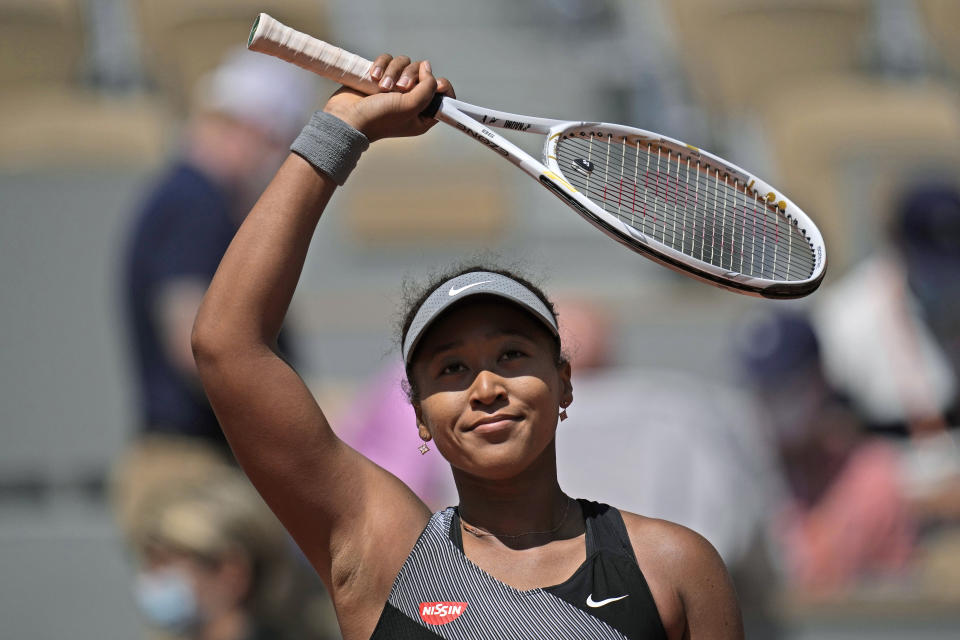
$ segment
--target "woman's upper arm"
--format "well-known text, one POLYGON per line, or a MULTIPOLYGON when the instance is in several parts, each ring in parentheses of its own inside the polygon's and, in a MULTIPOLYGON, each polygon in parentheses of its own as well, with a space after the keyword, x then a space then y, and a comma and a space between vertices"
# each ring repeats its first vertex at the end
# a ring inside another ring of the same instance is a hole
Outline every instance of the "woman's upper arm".
POLYGON ((692 530, 674 523, 622 512, 636 556, 655 601, 668 638, 672 640, 738 640, 743 638, 742 620, 732 581, 720 556, 707 540, 692 530))
MULTIPOLYGON (((424 504, 400 481, 342 442, 333 432, 312 394, 294 370, 270 349, 262 345, 223 358, 197 352, 197 361, 204 387, 238 462, 266 501, 328 584, 336 551, 358 531, 377 538, 388 522, 408 524, 409 531, 384 531, 384 535, 400 536, 415 540, 430 514, 424 504)), ((396 563, 383 556, 383 565, 400 565, 407 554, 399 549, 396 563)), ((394 545, 381 545, 379 554, 389 554, 394 545)), ((354 545, 349 545, 352 553, 364 553, 354 545)))
POLYGON ((681 544, 686 547, 684 554, 686 561, 680 574, 680 594, 686 615, 687 627, 687 638, 694 640, 710 639, 723 640, 738 640, 744 637, 742 618, 733 583, 725 565, 719 554, 711 544, 701 536, 686 529, 687 535, 681 544))

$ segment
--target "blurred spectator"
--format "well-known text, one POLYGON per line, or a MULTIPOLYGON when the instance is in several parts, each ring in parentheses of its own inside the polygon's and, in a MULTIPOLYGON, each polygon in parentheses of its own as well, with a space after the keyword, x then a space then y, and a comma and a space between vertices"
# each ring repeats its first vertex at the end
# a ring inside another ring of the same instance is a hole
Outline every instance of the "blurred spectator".
POLYGON ((118 468, 116 499, 123 528, 130 529, 129 515, 138 503, 155 488, 177 479, 183 447, 193 447, 204 455, 230 457, 222 432, 199 384, 190 347, 190 332, 199 303, 228 245, 251 204, 282 159, 314 101, 314 87, 309 75, 290 65, 262 55, 241 50, 230 54, 222 64, 198 84, 194 111, 187 125, 181 152, 150 191, 136 219, 127 248, 123 292, 132 344, 138 393, 139 426, 136 442, 118 468), (139 473, 144 458, 150 458, 154 474, 139 473))
MULTIPOLYGON (((179 153, 149 191, 133 225, 126 250, 123 293, 134 362, 139 424, 132 443, 114 468, 113 496, 118 519, 127 539, 141 546, 139 516, 160 497, 191 491, 192 531, 221 525, 217 518, 244 518, 261 505, 258 495, 237 488, 198 494, 207 482, 219 482, 238 473, 221 429, 199 383, 189 340, 196 311, 227 247, 247 212, 283 159, 315 103, 316 87, 310 74, 278 60, 241 49, 231 53, 199 83, 179 153), (200 504, 210 507, 205 516, 200 504)), ((230 552, 211 563, 206 548, 186 547, 187 553, 166 539, 147 548, 148 564, 180 567, 202 587, 192 604, 196 615, 224 614, 226 628, 236 630, 249 611, 243 591, 262 578, 252 562, 268 552, 267 548, 246 549, 247 559, 230 552), (203 609, 230 605, 229 613, 203 609)), ((296 565, 293 579, 302 582, 288 608, 284 630, 297 629, 299 637, 331 637, 336 627, 324 588, 304 560, 296 565)), ((145 582, 156 606, 187 606, 182 584, 167 579, 145 582)), ((273 557, 302 558, 287 537, 270 537, 273 557)), ((178 507, 155 517, 156 528, 188 507, 178 507)), ((280 349, 289 356, 286 338, 281 334, 280 349)), ((233 533, 210 531, 204 539, 233 533)), ((248 637, 230 632, 218 637, 248 637)))
POLYGON ((135 591, 136 603, 149 626, 167 637, 204 640, 251 640, 280 637, 280 627, 292 582, 284 529, 237 470, 210 482, 154 495, 139 510, 133 534, 140 567, 135 591))
POLYGON ((823 344, 823 359, 829 379, 849 397, 873 429, 904 434, 936 431, 956 421, 958 390, 957 377, 960 366, 960 192, 955 184, 918 184, 907 189, 891 215, 889 243, 819 295, 814 320, 823 344))
POLYGON ((823 343, 823 360, 829 379, 848 396, 873 431, 912 436, 904 443, 906 488, 927 526, 957 522, 960 517, 960 438, 958 426, 958 376, 960 372, 960 186, 955 181, 913 183, 904 190, 891 215, 887 244, 819 296, 814 318, 823 343))
POLYGON ((398 360, 395 364, 386 367, 354 395, 355 400, 336 421, 336 431, 345 442, 400 479, 433 510, 439 510, 454 503, 456 495, 449 464, 443 457, 432 451, 422 455, 418 449, 423 443, 418 434, 415 413, 402 387, 405 374, 401 364, 398 360))
POLYGON ((740 357, 758 399, 763 418, 775 435, 785 478, 785 490, 774 517, 774 528, 782 547, 790 586, 815 597, 833 596, 851 590, 864 578, 903 577, 914 549, 916 524, 905 489, 900 455, 893 445, 877 436, 866 435, 857 416, 823 376, 818 339, 805 315, 781 313, 765 317, 749 326, 739 341, 740 357))

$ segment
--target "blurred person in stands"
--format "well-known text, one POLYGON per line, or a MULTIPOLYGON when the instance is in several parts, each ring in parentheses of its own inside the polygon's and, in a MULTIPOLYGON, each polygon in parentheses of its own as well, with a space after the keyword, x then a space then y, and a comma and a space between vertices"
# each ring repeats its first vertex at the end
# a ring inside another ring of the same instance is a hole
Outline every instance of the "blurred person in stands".
POLYGON ((831 382, 848 395, 872 430, 900 436, 913 435, 911 446, 919 457, 911 467, 911 480, 918 492, 960 471, 957 437, 960 361, 960 185, 954 182, 923 182, 905 187, 890 217, 888 243, 819 295, 813 318, 822 341, 824 366, 831 382))
POLYGON ((225 440, 200 386, 190 346, 190 334, 199 303, 225 251, 250 205, 279 165, 316 97, 310 76, 283 62, 243 50, 232 51, 220 66, 203 78, 195 89, 195 102, 178 155, 150 189, 135 219, 126 250, 123 295, 135 368, 139 425, 133 444, 119 464, 114 485, 117 508, 124 530, 130 530, 130 516, 138 503, 154 490, 180 478, 200 476, 223 460, 233 461, 225 440))
POLYGON ((871 431, 896 436, 903 453, 905 489, 921 525, 923 554, 921 570, 925 587, 942 595, 947 592, 960 599, 960 428, 960 258, 960 185, 954 177, 910 183, 903 189, 891 212, 887 244, 819 295, 814 317, 823 345, 824 362, 830 381, 848 395, 871 431))
POLYGON ((416 453, 423 442, 412 425, 416 425, 416 416, 403 386, 407 374, 399 362, 385 367, 357 391, 352 402, 339 418, 340 435, 346 443, 401 480, 431 509, 438 510, 456 501, 456 492, 449 464, 441 456, 416 453))
POLYGON ((741 362, 758 400, 764 421, 775 435, 785 482, 778 506, 774 511, 773 526, 782 550, 790 587, 808 596, 835 597, 856 588, 865 579, 904 578, 914 549, 916 530, 915 515, 906 492, 902 459, 896 447, 882 437, 868 434, 845 398, 832 387, 824 375, 818 338, 805 314, 782 312, 765 316, 749 324, 738 340, 741 362))
MULTIPOLYGON (((111 491, 122 532, 130 541, 141 506, 176 488, 193 489, 237 471, 233 457, 200 384, 190 345, 190 336, 197 309, 223 255, 248 210, 288 152, 288 148, 317 99, 313 77, 291 65, 241 48, 228 54, 220 66, 199 81, 179 152, 150 188, 135 218, 125 251, 123 292, 137 391, 138 427, 128 448, 115 467, 111 491)), ((302 635, 330 637, 335 624, 324 589, 304 561, 295 578, 302 582, 295 597, 304 605, 297 615, 289 615, 288 626, 305 630, 302 635)), ((290 540, 282 537, 278 545, 287 553, 300 555, 290 540)), ((280 349, 290 357, 289 341, 281 334, 280 349)), ((246 498, 263 506, 256 493, 245 493, 246 498)))
POLYGON ((202 486, 180 487, 154 494, 139 507, 133 535, 139 568, 134 594, 139 609, 149 627, 160 637, 196 640, 251 640, 282 638, 281 623, 292 582, 284 529, 236 469, 202 486))
POLYGON ((573 491, 591 491, 606 501, 622 505, 628 510, 676 522, 695 530, 714 545, 728 567, 740 601, 746 637, 774 639, 783 634, 772 600, 780 586, 766 535, 766 515, 771 504, 777 475, 773 445, 761 430, 749 399, 729 383, 688 372, 651 366, 625 367, 616 363, 616 354, 622 347, 615 314, 600 301, 576 296, 558 300, 559 325, 563 342, 569 346, 576 400, 556 442, 561 484, 573 491), (592 459, 603 464, 583 464, 592 459))

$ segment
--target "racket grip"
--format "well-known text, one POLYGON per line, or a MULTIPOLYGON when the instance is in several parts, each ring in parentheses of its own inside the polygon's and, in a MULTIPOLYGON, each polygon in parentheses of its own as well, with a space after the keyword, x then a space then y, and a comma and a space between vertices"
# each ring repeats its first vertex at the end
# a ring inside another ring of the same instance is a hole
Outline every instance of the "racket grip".
POLYGON ((434 118, 441 105, 442 102, 445 96, 441 93, 435 93, 431 101, 427 106, 419 115, 426 118, 434 118))
POLYGON ((372 62, 333 45, 288 27, 265 13, 260 13, 251 29, 247 46, 250 50, 274 56, 361 92, 370 95, 378 93, 380 88, 370 76, 372 62))

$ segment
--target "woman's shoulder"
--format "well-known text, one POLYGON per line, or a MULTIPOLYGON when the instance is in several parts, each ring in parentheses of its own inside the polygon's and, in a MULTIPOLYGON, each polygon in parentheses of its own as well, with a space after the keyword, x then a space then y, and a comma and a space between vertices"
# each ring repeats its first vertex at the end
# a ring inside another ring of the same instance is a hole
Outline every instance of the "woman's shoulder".
POLYGON ((692 563, 700 563, 713 564, 722 561, 713 545, 704 537, 688 527, 666 520, 641 515, 626 511, 620 510, 632 546, 641 566, 653 564, 671 569, 671 573, 677 570, 689 570, 692 563))
POLYGON ((621 511, 622 516, 638 563, 648 583, 666 629, 673 630, 709 628, 714 622, 724 628, 729 634, 722 637, 742 638, 742 625, 731 579, 720 555, 706 538, 689 528, 669 521, 621 511))

